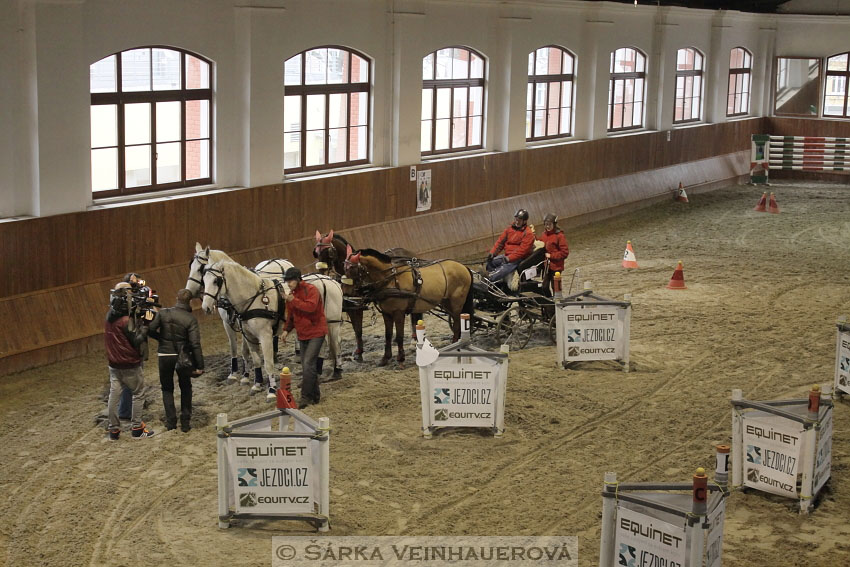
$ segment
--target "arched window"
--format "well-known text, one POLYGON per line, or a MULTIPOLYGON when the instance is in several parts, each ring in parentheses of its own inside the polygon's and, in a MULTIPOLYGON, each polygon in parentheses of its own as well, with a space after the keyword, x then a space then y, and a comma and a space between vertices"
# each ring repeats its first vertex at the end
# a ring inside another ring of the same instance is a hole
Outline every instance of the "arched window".
POLYGON ((740 47, 731 49, 727 104, 727 116, 736 116, 748 114, 749 108, 751 85, 752 54, 744 48, 740 47))
POLYGON ((608 114, 608 131, 615 131, 639 128, 643 127, 644 104, 646 73, 646 56, 635 48, 620 48, 611 53, 608 114))
POLYGON ((703 77, 703 55, 694 48, 684 48, 677 51, 674 123, 680 123, 696 121, 701 119, 703 77))
POLYGON ((848 73, 848 60, 850 60, 850 53, 843 53, 827 58, 823 114, 826 116, 849 117, 848 110, 848 78, 850 78, 850 73, 848 73))
POLYGON ((90 66, 92 191, 95 197, 152 191, 211 183, 212 145, 212 114, 211 63, 207 59, 180 49, 161 47, 142 47, 110 55, 90 66))
POLYGON ((284 171, 288 173, 325 169, 369 163, 369 141, 371 90, 371 62, 364 54, 339 46, 321 46, 304 51, 286 60, 284 67, 284 171))
POLYGON ((483 135, 484 86, 485 63, 483 55, 464 47, 447 47, 427 55, 423 60, 423 73, 421 147, 422 156, 481 148, 483 135))
POLYGON ((545 46, 529 54, 526 123, 526 138, 528 141, 559 137, 571 136, 572 120, 574 68, 575 63, 574 56, 559 46, 545 46))

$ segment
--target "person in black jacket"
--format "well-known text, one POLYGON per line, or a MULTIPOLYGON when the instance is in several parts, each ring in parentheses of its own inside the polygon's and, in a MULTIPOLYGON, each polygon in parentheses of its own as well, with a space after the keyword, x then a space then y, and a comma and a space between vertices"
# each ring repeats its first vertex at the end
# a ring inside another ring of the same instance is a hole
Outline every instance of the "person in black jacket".
POLYGON ((158 364, 161 387, 166 417, 165 424, 168 430, 175 430, 177 419, 174 398, 174 384, 173 377, 176 370, 181 394, 181 430, 186 433, 191 429, 192 399, 192 389, 191 378, 202 374, 204 370, 204 360, 201 347, 199 326, 192 313, 190 302, 192 295, 190 291, 182 289, 177 292, 177 304, 173 307, 160 310, 148 328, 148 335, 158 340, 158 364), (190 349, 194 363, 194 369, 176 369, 179 353, 182 349, 190 349))

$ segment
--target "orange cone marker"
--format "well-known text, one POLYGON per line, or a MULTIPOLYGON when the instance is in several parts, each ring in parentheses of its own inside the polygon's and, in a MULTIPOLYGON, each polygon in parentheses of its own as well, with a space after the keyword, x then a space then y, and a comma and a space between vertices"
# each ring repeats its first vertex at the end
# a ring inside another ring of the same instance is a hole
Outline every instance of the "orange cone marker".
POLYGON ((624 257, 622 263, 622 268, 638 268, 638 264, 630 241, 629 239, 624 253, 624 257))
POLYGON ((759 201, 757 205, 753 210, 757 212, 766 212, 767 196, 767 192, 764 192, 759 201))
POLYGON ((680 260, 669 282, 666 287, 669 289, 687 289, 684 281, 683 270, 683 264, 680 260))
POLYGON ((676 201, 685 203, 689 203, 687 195, 681 182, 679 184, 676 195, 676 201))
POLYGON ((775 195, 773 192, 771 192, 767 212, 774 214, 779 214, 780 211, 776 202, 775 195))

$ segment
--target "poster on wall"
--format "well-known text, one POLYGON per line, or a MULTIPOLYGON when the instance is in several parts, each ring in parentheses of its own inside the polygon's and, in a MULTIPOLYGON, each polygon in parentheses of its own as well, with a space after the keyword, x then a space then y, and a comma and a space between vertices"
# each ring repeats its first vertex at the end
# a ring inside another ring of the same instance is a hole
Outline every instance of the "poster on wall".
POLYGON ((419 212, 430 210, 431 206, 431 170, 418 171, 417 188, 417 200, 416 211, 419 212))

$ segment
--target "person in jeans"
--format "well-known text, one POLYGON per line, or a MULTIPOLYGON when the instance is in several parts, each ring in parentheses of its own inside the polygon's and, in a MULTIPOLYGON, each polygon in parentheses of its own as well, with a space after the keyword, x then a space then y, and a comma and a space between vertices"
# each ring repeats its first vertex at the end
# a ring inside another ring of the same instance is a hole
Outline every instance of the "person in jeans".
POLYGON ((317 360, 328 329, 320 293, 313 285, 302 281, 301 272, 298 268, 291 267, 284 273, 284 281, 292 292, 285 296, 287 318, 280 342, 285 342, 289 333, 295 328, 299 342, 302 372, 301 395, 298 404, 301 409, 313 404, 318 404, 320 400, 320 393, 317 369, 317 360))
POLYGON ((486 259, 486 268, 489 280, 495 283, 505 278, 515 270, 520 262, 532 253, 535 239, 534 232, 526 225, 530 214, 524 209, 518 209, 514 216, 514 222, 503 231, 492 247, 486 259))
POLYGON ((141 367, 143 358, 142 350, 147 340, 146 331, 143 325, 135 325, 133 320, 129 317, 129 305, 131 301, 128 295, 131 287, 128 283, 120 282, 111 292, 110 308, 107 314, 104 328, 105 346, 110 378, 110 388, 107 409, 108 420, 107 427, 110 440, 118 440, 121 432, 118 410, 119 401, 123 388, 128 388, 132 393, 131 424, 131 434, 133 438, 141 439, 154 435, 154 431, 147 428, 141 417, 143 406, 144 381, 141 367))
POLYGON ((180 414, 181 430, 187 433, 191 428, 192 400, 192 387, 191 378, 204 373, 204 360, 201 346, 199 326, 192 312, 190 302, 192 295, 189 290, 182 289, 177 292, 177 302, 174 307, 160 310, 148 328, 148 335, 158 340, 158 367, 166 419, 165 424, 168 431, 176 428, 177 418, 174 397, 174 373, 177 372, 180 395, 181 410, 180 414), (194 369, 176 369, 178 354, 181 349, 190 349, 194 363, 194 369))

